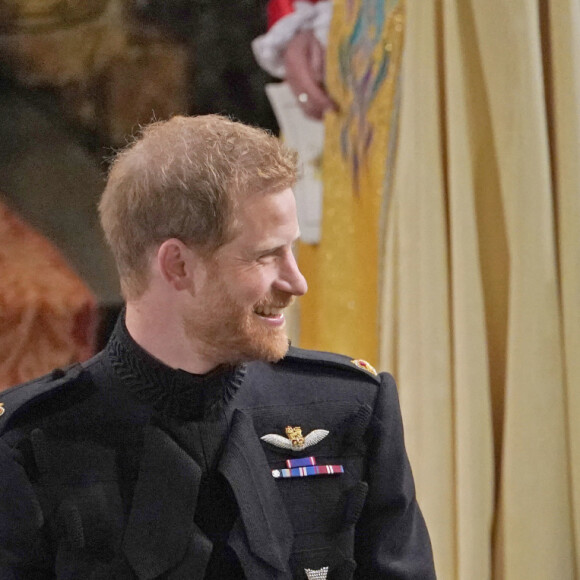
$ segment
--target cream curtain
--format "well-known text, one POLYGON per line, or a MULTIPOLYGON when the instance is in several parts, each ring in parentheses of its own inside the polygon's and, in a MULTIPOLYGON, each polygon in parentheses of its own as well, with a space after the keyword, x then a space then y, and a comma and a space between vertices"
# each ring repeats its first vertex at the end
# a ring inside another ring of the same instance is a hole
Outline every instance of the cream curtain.
POLYGON ((433 540, 438 576, 443 580, 564 580, 580 576, 580 3, 569 0, 409 0, 407 8, 398 148, 393 185, 383 194, 386 227, 382 255, 380 366, 393 371, 399 384, 409 450, 421 503, 433 540))

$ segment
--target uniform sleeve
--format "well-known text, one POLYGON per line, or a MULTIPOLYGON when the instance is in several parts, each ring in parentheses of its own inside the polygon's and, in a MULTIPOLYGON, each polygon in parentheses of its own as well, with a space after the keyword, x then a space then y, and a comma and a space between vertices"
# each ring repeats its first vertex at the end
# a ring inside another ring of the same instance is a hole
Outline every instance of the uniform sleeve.
POLYGON ((381 383, 369 429, 369 450, 366 479, 370 486, 365 507, 356 528, 355 557, 358 565, 355 578, 366 579, 429 580, 435 579, 435 575, 431 545, 424 520, 416 500, 414 482, 404 443, 402 422, 396 386, 392 377, 386 373, 381 375, 381 383))
POLYGON ((43 536, 43 528, 44 520, 41 508, 31 483, 21 463, 22 458, 19 453, 0 440, 0 579, 5 580, 41 580, 52 578, 49 568, 46 548, 43 536))

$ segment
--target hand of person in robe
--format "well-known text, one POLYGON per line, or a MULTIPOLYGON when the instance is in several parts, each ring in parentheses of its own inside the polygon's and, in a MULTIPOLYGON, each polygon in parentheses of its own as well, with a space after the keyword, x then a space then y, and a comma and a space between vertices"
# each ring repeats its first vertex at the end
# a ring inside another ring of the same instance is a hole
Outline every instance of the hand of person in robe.
POLYGON ((283 56, 286 72, 286 79, 293 91, 301 107, 306 115, 315 119, 322 119, 327 110, 337 110, 337 106, 329 96, 324 86, 325 56, 325 49, 311 30, 303 30, 296 33, 287 46, 283 56))

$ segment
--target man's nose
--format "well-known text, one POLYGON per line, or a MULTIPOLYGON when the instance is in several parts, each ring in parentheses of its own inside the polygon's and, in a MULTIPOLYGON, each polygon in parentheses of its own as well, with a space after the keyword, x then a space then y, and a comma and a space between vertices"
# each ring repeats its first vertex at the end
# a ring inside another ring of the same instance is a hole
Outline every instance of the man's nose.
POLYGON ((295 296, 302 296, 307 292, 308 286, 306 281, 299 268, 294 255, 290 250, 285 258, 280 271, 277 287, 281 290, 295 296))

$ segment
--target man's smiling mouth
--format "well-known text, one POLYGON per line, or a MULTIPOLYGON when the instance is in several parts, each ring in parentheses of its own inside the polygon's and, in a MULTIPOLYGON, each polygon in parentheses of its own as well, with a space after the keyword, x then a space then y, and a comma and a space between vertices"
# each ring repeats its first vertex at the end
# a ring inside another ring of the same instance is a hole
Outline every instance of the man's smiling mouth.
POLYGON ((259 305, 253 310, 256 314, 262 317, 271 318, 277 318, 283 315, 283 308, 266 305, 259 305))

